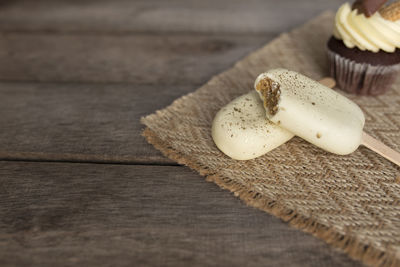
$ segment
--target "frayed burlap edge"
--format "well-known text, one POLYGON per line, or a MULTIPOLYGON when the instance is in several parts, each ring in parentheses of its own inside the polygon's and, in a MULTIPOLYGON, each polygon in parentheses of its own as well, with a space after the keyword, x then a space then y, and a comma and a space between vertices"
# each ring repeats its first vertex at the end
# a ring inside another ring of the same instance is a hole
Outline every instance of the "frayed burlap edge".
POLYGON ((335 229, 316 222, 313 218, 308 218, 299 214, 295 211, 288 209, 278 202, 252 191, 240 184, 227 177, 222 176, 212 172, 205 166, 203 166, 192 159, 188 155, 184 155, 172 148, 165 142, 158 138, 156 134, 146 126, 142 133, 146 140, 162 153, 165 156, 196 171, 201 175, 206 177, 206 181, 213 182, 222 188, 231 191, 236 196, 250 206, 257 208, 275 216, 290 224, 292 226, 303 231, 311 234, 323 240, 334 247, 346 253, 354 260, 359 260, 368 265, 379 266, 399 266, 400 262, 396 258, 395 254, 387 251, 382 251, 371 246, 367 246, 358 241, 356 237, 351 235, 345 236, 335 231, 335 229))

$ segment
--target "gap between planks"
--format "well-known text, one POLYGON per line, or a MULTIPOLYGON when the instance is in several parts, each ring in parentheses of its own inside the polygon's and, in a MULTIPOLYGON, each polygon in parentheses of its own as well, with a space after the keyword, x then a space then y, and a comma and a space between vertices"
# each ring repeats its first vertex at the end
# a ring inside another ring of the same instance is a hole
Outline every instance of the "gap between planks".
POLYGON ((16 29, 10 30, 4 29, 0 29, 0 35, 16 34, 21 35, 55 35, 66 36, 70 35, 79 36, 94 36, 92 37, 100 36, 102 37, 107 36, 114 37, 147 36, 170 36, 185 36, 190 35, 198 37, 208 36, 213 37, 229 36, 240 37, 249 37, 272 36, 277 36, 283 33, 278 31, 252 32, 230 32, 226 31, 212 32, 202 32, 180 31, 165 31, 161 32, 157 31, 140 31, 136 30, 130 31, 125 30, 113 31, 100 31, 92 30, 88 31, 68 30, 45 30, 47 29, 39 30, 20 30, 16 29))
POLYGON ((180 166, 185 167, 177 163, 171 162, 154 161, 152 162, 148 161, 134 160, 129 161, 129 160, 125 161, 111 160, 84 160, 50 159, 44 159, 24 158, 2 157, 0 157, 0 162, 16 162, 51 163, 66 163, 87 164, 118 165, 130 165, 153 166, 180 166))

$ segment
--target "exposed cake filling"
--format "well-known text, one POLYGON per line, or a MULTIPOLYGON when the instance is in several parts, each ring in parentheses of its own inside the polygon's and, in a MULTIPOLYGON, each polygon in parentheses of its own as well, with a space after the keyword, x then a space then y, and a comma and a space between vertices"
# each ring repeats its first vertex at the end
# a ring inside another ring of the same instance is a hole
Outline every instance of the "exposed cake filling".
POLYGON ((278 110, 278 105, 280 97, 281 92, 279 83, 267 77, 266 77, 262 79, 261 79, 259 83, 256 85, 256 90, 260 92, 263 98, 263 102, 264 106, 272 116, 276 114, 278 110))

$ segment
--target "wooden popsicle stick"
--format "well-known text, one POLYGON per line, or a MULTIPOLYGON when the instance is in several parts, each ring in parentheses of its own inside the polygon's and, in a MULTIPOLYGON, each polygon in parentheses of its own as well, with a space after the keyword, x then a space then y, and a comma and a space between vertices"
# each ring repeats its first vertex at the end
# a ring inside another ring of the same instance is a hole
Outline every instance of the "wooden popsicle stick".
MULTIPOLYGON (((362 145, 366 146, 366 147, 380 155, 399 166, 400 166, 400 153, 394 150, 367 134, 367 133, 363 132, 362 137, 362 145)), ((327 77, 322 79, 319 82, 324 85, 330 88, 333 88, 336 84, 335 80, 331 78, 327 77)))
POLYGON ((319 83, 320 83, 326 86, 326 87, 333 88, 335 87, 336 83, 336 82, 333 78, 327 77, 324 78, 320 80, 319 79, 319 83))
POLYGON ((367 134, 367 133, 363 132, 361 144, 392 162, 396 164, 398 166, 400 166, 400 153, 394 150, 367 134))

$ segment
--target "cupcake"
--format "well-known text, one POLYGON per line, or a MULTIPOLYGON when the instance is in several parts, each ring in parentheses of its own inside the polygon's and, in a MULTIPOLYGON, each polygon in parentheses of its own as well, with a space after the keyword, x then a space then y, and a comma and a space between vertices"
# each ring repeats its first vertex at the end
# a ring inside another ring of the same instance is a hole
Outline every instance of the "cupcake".
POLYGON ((400 1, 384 6, 385 0, 366 0, 362 1, 356 1, 352 6, 348 3, 343 4, 338 10, 335 17, 335 23, 333 35, 329 40, 327 44, 328 56, 331 76, 335 78, 339 87, 343 90, 350 93, 362 95, 377 95, 382 94, 390 88, 395 80, 400 70, 400 1))

